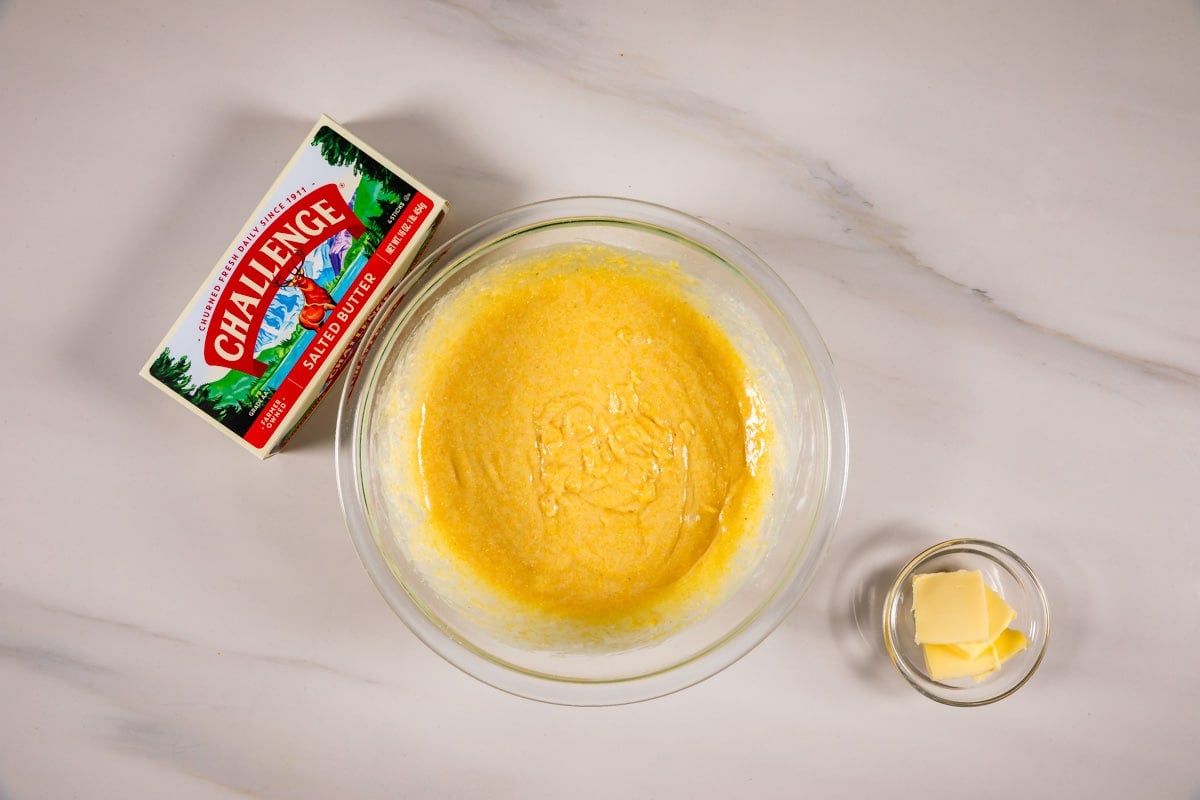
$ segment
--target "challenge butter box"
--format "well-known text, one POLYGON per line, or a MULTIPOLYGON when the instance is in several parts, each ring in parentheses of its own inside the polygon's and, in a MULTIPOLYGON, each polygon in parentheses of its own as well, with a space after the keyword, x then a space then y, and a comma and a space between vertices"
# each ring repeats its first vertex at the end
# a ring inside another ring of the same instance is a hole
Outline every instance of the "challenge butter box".
POLYGON ((322 116, 140 374, 264 459, 278 451, 336 379, 368 321, 399 280, 412 269, 447 209, 445 201, 328 118, 322 116))

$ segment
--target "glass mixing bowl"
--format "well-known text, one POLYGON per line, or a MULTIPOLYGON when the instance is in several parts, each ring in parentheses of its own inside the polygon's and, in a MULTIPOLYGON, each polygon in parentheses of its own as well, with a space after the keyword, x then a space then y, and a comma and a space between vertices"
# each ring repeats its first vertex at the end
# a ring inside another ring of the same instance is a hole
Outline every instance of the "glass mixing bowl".
POLYGON ((400 286, 365 334, 342 395, 337 430, 337 467, 340 495, 349 531, 368 573, 390 606, 423 642, 454 665, 482 681, 519 696, 570 705, 609 705, 643 700, 673 692, 710 677, 751 650, 784 619, 810 583, 829 544, 842 504, 847 477, 848 435, 843 400, 828 353, 812 321, 784 282, 760 259, 734 239, 702 221, 661 206, 619 198, 577 197, 541 202, 504 212, 458 235, 426 259, 400 286), (718 603, 646 640, 574 642, 511 637, 468 600, 450 593, 410 549, 419 517, 396 512, 397 507, 419 505, 419 499, 383 476, 380 405, 384 385, 403 372, 407 350, 429 316, 439 314, 439 303, 472 275, 525 253, 579 243, 597 243, 638 252, 661 262, 673 262, 705 296, 709 311, 735 342, 745 342, 746 363, 761 374, 776 427, 772 496, 758 532, 761 546, 718 603))

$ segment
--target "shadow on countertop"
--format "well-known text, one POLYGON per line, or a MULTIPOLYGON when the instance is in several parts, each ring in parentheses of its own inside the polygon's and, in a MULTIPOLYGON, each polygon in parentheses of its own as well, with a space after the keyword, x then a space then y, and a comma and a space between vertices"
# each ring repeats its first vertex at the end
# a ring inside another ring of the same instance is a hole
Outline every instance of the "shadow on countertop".
MULTIPOLYGON (((839 532, 821 568, 822 575, 832 575, 832 587, 824 603, 827 612, 826 625, 835 647, 859 682, 890 696, 899 696, 910 690, 891 662, 883 640, 882 615, 886 596, 895 577, 913 556, 938 540, 929 530, 898 522, 857 533, 839 532)), ((828 585, 829 581, 818 581, 800 608, 785 621, 785 629, 811 628, 808 635, 821 636, 819 615, 801 612, 807 602, 814 608, 821 608, 821 602, 810 594, 828 585)))

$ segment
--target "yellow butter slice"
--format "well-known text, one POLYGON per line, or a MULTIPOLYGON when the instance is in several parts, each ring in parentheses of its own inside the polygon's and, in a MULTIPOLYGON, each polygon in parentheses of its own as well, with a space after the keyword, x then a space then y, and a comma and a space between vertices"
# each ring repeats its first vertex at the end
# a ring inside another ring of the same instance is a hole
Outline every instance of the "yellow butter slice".
POLYGON ((1014 629, 1004 629, 990 648, 996 656, 999 666, 986 672, 973 676, 973 680, 978 684, 998 670, 1001 665, 1018 653, 1027 648, 1029 643, 1024 633, 1014 629))
POLYGON ((1008 628, 999 635, 993 645, 993 649, 999 662, 1002 664, 1028 647, 1029 642, 1025 634, 1016 629, 1008 628))
POLYGON ((984 586, 987 602, 988 633, 986 638, 980 641, 955 643, 949 646, 956 648, 967 658, 976 658, 989 648, 1016 617, 1016 611, 1004 601, 1001 596, 989 587, 984 586))
POLYGON ((916 575, 913 579, 913 608, 915 620, 915 640, 919 644, 946 645, 989 640, 989 618, 986 588, 979 570, 959 570, 957 571, 916 575))
POLYGON ((1000 663, 994 648, 989 648, 975 658, 966 657, 956 650, 946 645, 933 645, 927 644, 922 646, 928 674, 933 680, 940 681, 984 675, 999 668, 1000 663))

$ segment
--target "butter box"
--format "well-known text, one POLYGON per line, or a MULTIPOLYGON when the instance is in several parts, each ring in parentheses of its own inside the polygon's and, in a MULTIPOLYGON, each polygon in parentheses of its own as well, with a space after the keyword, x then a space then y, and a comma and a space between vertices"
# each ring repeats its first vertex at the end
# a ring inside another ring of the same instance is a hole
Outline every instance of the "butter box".
POLYGON ((321 117, 140 373, 140 374, 263 459, 280 450, 336 379, 371 317, 403 277, 411 272, 447 209, 445 201, 327 117, 321 117))

